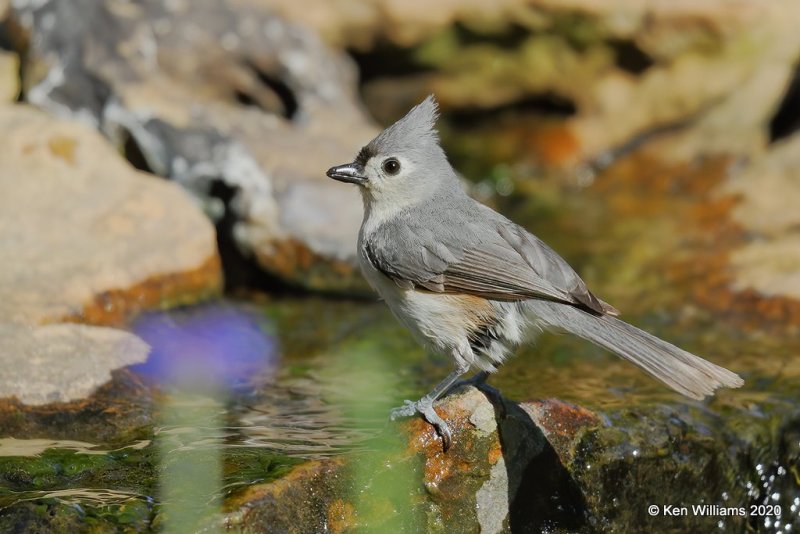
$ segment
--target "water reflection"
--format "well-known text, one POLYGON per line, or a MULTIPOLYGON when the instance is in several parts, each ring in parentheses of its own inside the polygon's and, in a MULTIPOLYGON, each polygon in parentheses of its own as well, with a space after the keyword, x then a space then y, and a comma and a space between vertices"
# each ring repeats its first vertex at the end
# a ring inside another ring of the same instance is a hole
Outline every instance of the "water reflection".
POLYGON ((62 490, 34 492, 25 492, 24 496, 21 496, 20 501, 43 499, 53 499, 62 504, 75 506, 104 505, 117 505, 139 500, 152 501, 150 497, 145 496, 132 492, 119 490, 86 488, 72 488, 62 490))
POLYGON ((293 385, 275 385, 252 403, 243 403, 233 409, 233 425, 228 428, 233 432, 227 441, 227 447, 261 447, 275 450, 287 455, 305 458, 320 458, 334 456, 356 447, 370 436, 370 432, 363 428, 363 422, 357 421, 343 413, 339 406, 323 400, 318 385, 297 382, 293 385))
POLYGON ((146 314, 133 324, 132 329, 152 347, 148 361, 131 369, 163 388, 168 393, 161 398, 159 425, 155 438, 160 463, 159 494, 164 532, 181 532, 201 524, 206 518, 220 513, 223 482, 223 444, 226 437, 225 420, 229 396, 239 389, 270 382, 278 361, 276 344, 260 314, 251 309, 217 303, 193 309, 146 314))
POLYGON ((189 389, 205 388, 231 390, 250 384, 257 378, 267 381, 277 366, 278 355, 275 340, 268 332, 262 315, 255 310, 245 306, 236 307, 218 303, 191 309, 144 314, 132 326, 132 330, 151 346, 151 352, 147 361, 130 369, 162 385, 171 385, 189 389))
MULTIPOLYGON (((7 457, 24 456, 31 457, 38 456, 50 449, 57 449, 70 450, 80 454, 97 455, 104 455, 115 451, 110 451, 92 443, 69 440, 33 439, 18 439, 11 437, 0 439, 0 457, 7 457)), ((142 449, 150 445, 151 440, 140 440, 116 450, 131 449, 137 450, 142 449)))

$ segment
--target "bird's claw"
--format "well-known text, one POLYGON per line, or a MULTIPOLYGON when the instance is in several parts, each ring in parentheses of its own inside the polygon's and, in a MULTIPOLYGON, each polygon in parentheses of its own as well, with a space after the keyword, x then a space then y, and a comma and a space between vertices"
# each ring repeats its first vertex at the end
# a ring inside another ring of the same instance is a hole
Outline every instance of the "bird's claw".
POLYGON ((408 400, 405 400, 403 406, 391 410, 390 415, 390 419, 394 421, 399 418, 405 417, 409 417, 415 415, 418 411, 416 402, 408 400))
POLYGON ((432 402, 426 399, 422 399, 417 404, 417 408, 429 424, 433 425, 442 440, 444 453, 450 448, 452 441, 452 436, 448 425, 437 413, 434 409, 432 402))
POLYGON ((452 436, 448 425, 437 413, 434 409, 432 401, 424 397, 417 402, 405 400, 403 406, 393 409, 390 414, 390 419, 393 421, 401 417, 409 417, 419 413, 423 416, 426 421, 434 427, 437 433, 441 437, 443 444, 443 450, 446 452, 450 447, 452 443, 452 436))

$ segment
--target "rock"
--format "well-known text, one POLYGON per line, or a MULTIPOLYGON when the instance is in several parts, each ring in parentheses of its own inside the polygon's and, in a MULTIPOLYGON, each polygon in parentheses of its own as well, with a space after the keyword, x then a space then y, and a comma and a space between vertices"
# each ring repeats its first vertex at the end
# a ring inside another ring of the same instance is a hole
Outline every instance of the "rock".
POLYGON ((0 145, 0 187, 4 192, 0 199, 0 254, 4 259, 4 268, 0 270, 0 321, 35 324, 68 320, 99 324, 115 323, 131 312, 145 308, 195 300, 220 290, 221 281, 214 229, 179 186, 133 171, 95 131, 71 122, 53 120, 40 111, 21 105, 0 107, 0 127, 5 139, 0 145))
MULTIPOLYGON (((507 530, 509 506, 521 486, 526 467, 537 456, 555 460, 552 447, 524 409, 513 405, 500 425, 503 443, 499 441, 495 409, 482 393, 471 388, 462 394, 449 397, 437 405, 439 413, 448 420, 454 432, 452 449, 442 453, 441 441, 424 421, 415 417, 400 426, 408 438, 407 449, 388 450, 378 445, 370 447, 376 454, 365 453, 338 459, 309 462, 275 483, 254 486, 227 503, 226 526, 257 532, 266 524, 290 532, 318 531, 327 523, 338 525, 334 531, 343 532, 360 527, 402 532, 473 532, 480 527, 482 532, 499 532, 507 530), (410 475, 413 486, 406 492, 399 480, 410 475), (297 506, 287 506, 287 502, 296 502, 297 506)), ((570 489, 564 486, 563 469, 540 465, 541 492, 552 491, 547 499, 527 503, 541 513, 543 519, 573 512, 569 508, 558 511, 555 507, 570 489)), ((535 413, 547 421, 551 407, 567 420, 582 421, 589 425, 597 424, 596 416, 579 408, 551 401, 535 413)), ((566 443, 569 430, 546 426, 547 431, 561 433, 560 443, 566 443)), ((579 425, 570 425, 569 429, 580 430, 579 425)))
MULTIPOLYGON (((99 532, 128 531, 145 532, 153 521, 154 502, 145 496, 154 494, 158 481, 158 454, 155 446, 141 436, 143 426, 150 425, 149 431, 152 436, 152 423, 147 418, 137 419, 136 415, 142 404, 141 397, 132 396, 122 402, 106 386, 88 400, 59 406, 23 407, 11 405, 5 401, 0 403, 0 422, 5 430, 19 436, 24 432, 37 433, 47 438, 0 438, 0 485, 11 494, 25 493, 26 498, 5 500, 3 512, 0 516, 0 530, 7 532, 80 532, 90 528, 99 532), (59 433, 84 438, 57 437, 59 433)), ((142 393, 131 389, 127 394, 142 393)))
POLYGON ((231 505, 233 509, 224 520, 225 527, 254 532, 262 530, 266 524, 277 531, 292 532, 308 532, 323 531, 325 526, 330 521, 333 532, 344 532, 348 528, 353 526, 352 505, 334 497, 343 492, 342 481, 343 462, 336 460, 309 462, 295 468, 286 476, 275 482, 265 485, 252 486, 231 505), (291 509, 286 506, 286 502, 296 502, 299 506, 291 509))
MULTIPOLYGON (((375 54, 369 65, 387 65, 364 90, 370 101, 371 85, 401 86, 411 70, 419 76, 412 99, 434 90, 446 110, 510 108, 520 116, 535 110, 546 118, 559 115, 566 129, 559 129, 556 154, 552 154, 553 134, 521 139, 530 145, 522 154, 538 151, 543 164, 569 165, 608 155, 642 137, 677 130, 685 135, 666 149, 663 156, 682 161, 695 155, 727 153, 759 154, 766 146, 768 125, 800 56, 800 38, 792 22, 800 17, 800 5, 791 0, 761 5, 714 0, 701 3, 643 3, 632 0, 614 2, 537 0, 505 0, 501 2, 404 2, 380 0, 366 4, 347 1, 302 3, 279 0, 262 0, 294 21, 314 28, 332 44, 357 48, 362 55, 375 54)), ((407 106, 408 94, 397 105, 407 106)))
POLYGON ((741 225, 750 238, 731 254, 731 266, 735 273, 734 286, 737 290, 754 290, 767 297, 782 296, 800 300, 800 212, 797 208, 800 203, 800 135, 795 135, 777 143, 767 154, 733 176, 723 188, 724 193, 737 195, 740 200, 734 209, 732 215, 734 221, 741 225))
MULTIPOLYGON (((310 532, 329 528, 334 532, 376 528, 400 532, 512 532, 623 530, 631 524, 644 529, 674 528, 715 529, 720 524, 732 529, 744 529, 748 518, 697 514, 676 518, 648 514, 648 506, 705 504, 745 507, 775 493, 787 511, 793 498, 799 497, 786 468, 797 461, 797 452, 780 451, 800 414, 791 402, 775 403, 773 415, 780 419, 742 431, 737 422, 751 419, 745 410, 725 405, 723 418, 702 406, 638 406, 601 415, 554 399, 518 405, 505 401, 493 406, 482 393, 470 388, 437 402, 437 411, 448 421, 454 433, 454 446, 445 454, 431 427, 416 417, 400 425, 409 439, 403 451, 352 454, 340 459, 308 462, 277 482, 253 486, 227 503, 226 526, 249 532, 262 532, 265 526, 287 532, 310 532), (414 482, 410 493, 387 489, 407 475, 414 482), (359 469, 367 473, 365 481, 354 475, 359 469)), ((800 515, 786 512, 780 521, 800 526, 800 515)))
POLYGON ((9 51, 11 44, 9 41, 5 24, 9 9, 9 4, 7 0, 0 0, 0 104, 6 102, 15 100, 19 92, 19 56, 15 53, 9 51))
POLYGON ((134 4, 93 0, 66 2, 52 0, 43 2, 15 2, 14 17, 30 34, 24 81, 28 101, 56 115, 74 117, 100 129, 119 144, 126 144, 128 156, 140 166, 176 180, 202 199, 208 213, 219 223, 223 239, 229 239, 271 273, 312 288, 341 290, 366 287, 355 269, 355 244, 362 206, 355 190, 333 183, 323 174, 330 165, 351 160, 358 149, 376 133, 356 99, 356 71, 345 55, 327 49, 312 33, 290 24, 253 1, 222 3, 211 0, 166 3, 150 0, 134 4))
POLYGON ((0 49, 0 103, 14 101, 19 93, 19 81, 18 77, 19 69, 19 59, 16 54, 7 52, 0 49))
POLYGON ((111 379, 111 371, 124 366, 145 362, 149 347, 135 335, 110 328, 71 324, 55 324, 29 328, 7 323, 0 323, 0 335, 4 341, 0 354, 4 369, 0 382, 0 398, 14 397, 24 404, 34 405, 58 402, 67 402, 88 397, 100 386, 111 379))

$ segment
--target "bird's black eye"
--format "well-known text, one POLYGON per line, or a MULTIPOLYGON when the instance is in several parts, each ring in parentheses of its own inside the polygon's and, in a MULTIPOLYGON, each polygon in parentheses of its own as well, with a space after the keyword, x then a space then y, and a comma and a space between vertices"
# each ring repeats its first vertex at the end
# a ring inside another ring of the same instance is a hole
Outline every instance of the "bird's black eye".
POLYGON ((394 158, 388 158, 383 162, 382 167, 385 172, 390 175, 396 175, 400 170, 400 164, 398 160, 394 158))

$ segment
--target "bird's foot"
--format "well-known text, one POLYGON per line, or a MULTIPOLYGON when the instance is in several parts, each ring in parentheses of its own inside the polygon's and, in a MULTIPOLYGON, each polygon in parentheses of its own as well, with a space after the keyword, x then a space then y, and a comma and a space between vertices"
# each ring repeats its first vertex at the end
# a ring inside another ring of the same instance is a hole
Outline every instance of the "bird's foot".
POLYGON ((419 413, 423 416, 426 421, 434 427, 437 433, 441 437, 443 444, 443 449, 445 452, 450 448, 452 441, 452 436, 448 425, 437 413, 433 407, 433 402, 429 397, 424 397, 417 402, 406 400, 402 406, 391 411, 390 416, 391 420, 393 421, 401 417, 409 417, 419 413))
POLYGON ((414 415, 418 412, 417 406, 417 402, 405 400, 403 406, 396 408, 392 409, 390 413, 390 419, 393 421, 399 418, 406 417, 410 417, 414 415))

